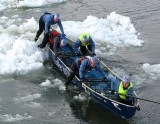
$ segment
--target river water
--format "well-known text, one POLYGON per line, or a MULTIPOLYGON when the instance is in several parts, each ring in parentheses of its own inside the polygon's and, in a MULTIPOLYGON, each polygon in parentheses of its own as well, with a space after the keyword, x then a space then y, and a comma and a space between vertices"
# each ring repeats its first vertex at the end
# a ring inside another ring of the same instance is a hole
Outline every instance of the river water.
POLYGON ((160 116, 160 105, 145 101, 140 100, 141 111, 137 111, 135 115, 131 119, 127 120, 121 119, 99 104, 80 94, 81 93, 75 86, 71 86, 68 92, 65 91, 64 83, 65 79, 57 69, 48 59, 46 49, 42 50, 36 47, 41 41, 43 37, 42 35, 36 43, 33 40, 37 30, 39 17, 46 11, 53 13, 57 11, 61 13, 61 18, 64 29, 66 35, 74 40, 77 38, 79 33, 84 32, 90 33, 94 40, 96 45, 96 52, 98 57, 117 73, 121 77, 126 74, 130 76, 134 84, 134 88, 139 97, 160 102, 159 98, 160 78, 160 58, 159 41, 160 37, 159 33, 160 29, 160 0, 154 0, 151 1, 147 0, 94 0, 90 1, 86 0, 30 0, 7 0, 5 1, 1 0, 0 3, 0 77, 0 123, 25 124, 156 124, 160 123, 159 114, 160 116))

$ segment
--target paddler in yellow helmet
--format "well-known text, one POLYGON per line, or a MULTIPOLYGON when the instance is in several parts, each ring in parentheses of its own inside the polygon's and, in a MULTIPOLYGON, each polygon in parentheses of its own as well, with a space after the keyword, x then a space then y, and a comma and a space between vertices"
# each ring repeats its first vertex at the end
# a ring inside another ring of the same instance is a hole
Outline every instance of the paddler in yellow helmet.
POLYGON ((118 91, 118 101, 122 103, 131 105, 132 103, 132 98, 124 95, 129 95, 129 96, 133 95, 133 84, 127 76, 124 76, 121 82, 120 80, 113 78, 108 78, 108 81, 112 82, 111 83, 111 93, 114 94, 116 90, 117 93, 118 91))
POLYGON ((75 42, 74 47, 75 53, 79 56, 88 54, 87 53, 87 49, 91 52, 93 56, 96 56, 95 51, 95 45, 91 37, 88 33, 83 33, 81 34, 80 34, 77 41, 75 42), (80 47, 80 51, 78 50, 80 47))

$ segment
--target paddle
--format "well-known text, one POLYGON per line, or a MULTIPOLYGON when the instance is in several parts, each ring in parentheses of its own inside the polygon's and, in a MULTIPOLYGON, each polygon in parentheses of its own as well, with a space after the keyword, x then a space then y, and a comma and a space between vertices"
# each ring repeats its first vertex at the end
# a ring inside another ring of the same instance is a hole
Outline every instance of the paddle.
POLYGON ((122 81, 122 80, 116 73, 111 70, 108 66, 98 59, 103 66, 108 69, 111 73, 122 81))
POLYGON ((92 78, 86 79, 86 78, 79 81, 81 82, 106 82, 110 83, 110 82, 103 79, 96 79, 92 78))
POLYGON ((74 53, 68 52, 62 52, 62 51, 58 53, 58 56, 61 57, 82 57, 87 56, 92 54, 79 55, 79 56, 74 53))
POLYGON ((64 56, 62 55, 66 56, 64 55, 68 56, 66 55, 71 56, 78 56, 73 52, 64 51, 61 49, 62 50, 56 53, 59 55, 60 55, 64 56))
POLYGON ((58 54, 59 57, 79 57, 77 55, 71 54, 58 54))
MULTIPOLYGON (((122 81, 122 79, 114 72, 105 64, 97 58, 100 63, 106 68, 107 68, 107 71, 108 69, 111 73, 122 81)), ((90 50, 88 50, 90 54, 92 54, 90 50)))
MULTIPOLYGON (((141 100, 150 102, 158 104, 160 104, 160 102, 150 100, 138 97, 126 94, 118 93, 119 92, 114 92, 114 94, 122 95, 127 97, 134 98, 141 100)), ((110 92, 107 92, 111 94, 111 90, 110 92)))

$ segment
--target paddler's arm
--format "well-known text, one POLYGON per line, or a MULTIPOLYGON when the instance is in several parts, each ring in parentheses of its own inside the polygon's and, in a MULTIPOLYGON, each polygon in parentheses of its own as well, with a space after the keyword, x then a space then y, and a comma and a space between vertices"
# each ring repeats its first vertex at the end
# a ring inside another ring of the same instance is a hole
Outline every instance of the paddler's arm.
POLYGON ((80 45, 80 40, 78 39, 74 45, 73 50, 74 48, 75 53, 78 55, 79 52, 78 49, 80 45))
POLYGON ((95 53, 95 44, 90 36, 90 41, 92 49, 92 53, 95 53))
POLYGON ((79 70, 79 75, 80 79, 84 78, 84 72, 87 64, 87 60, 83 60, 81 63, 79 70))

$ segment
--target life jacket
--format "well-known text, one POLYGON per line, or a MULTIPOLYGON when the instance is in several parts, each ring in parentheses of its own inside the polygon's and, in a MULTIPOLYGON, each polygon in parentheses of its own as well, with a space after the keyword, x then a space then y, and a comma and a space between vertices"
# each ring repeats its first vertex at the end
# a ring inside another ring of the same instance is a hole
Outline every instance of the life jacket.
POLYGON ((52 44, 54 44, 53 38, 57 36, 61 36, 59 35, 61 34, 56 31, 52 31, 50 34, 49 38, 49 42, 52 44))
POLYGON ((79 39, 83 47, 84 46, 88 46, 90 44, 89 41, 90 35, 88 33, 84 33, 79 35, 79 39), (83 40, 83 36, 86 35, 88 40, 88 43, 86 44, 84 44, 83 40))
MULTIPOLYGON (((89 59, 89 57, 87 56, 85 57, 79 58, 78 63, 78 67, 80 67, 82 61, 86 59, 90 60, 89 59)), ((85 67, 86 72, 88 69, 88 71, 92 69, 92 67, 88 65, 85 67)))
POLYGON ((131 81, 129 87, 125 89, 123 89, 123 86, 122 81, 119 86, 118 93, 125 94, 123 95, 119 95, 120 98, 124 100, 126 100, 126 96, 123 96, 128 93, 128 91, 132 86, 133 88, 133 83, 131 81))
POLYGON ((82 61, 89 58, 85 57, 82 57, 80 58, 79 58, 78 62, 78 66, 80 66, 82 61))

